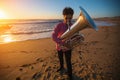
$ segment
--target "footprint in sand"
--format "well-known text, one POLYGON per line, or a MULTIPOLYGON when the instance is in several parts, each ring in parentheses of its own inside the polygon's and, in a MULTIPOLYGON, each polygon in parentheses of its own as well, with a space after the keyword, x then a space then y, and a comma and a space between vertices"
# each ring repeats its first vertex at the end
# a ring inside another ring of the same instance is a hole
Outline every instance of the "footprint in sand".
POLYGON ((41 62, 45 61, 41 58, 36 59, 37 62, 41 62))

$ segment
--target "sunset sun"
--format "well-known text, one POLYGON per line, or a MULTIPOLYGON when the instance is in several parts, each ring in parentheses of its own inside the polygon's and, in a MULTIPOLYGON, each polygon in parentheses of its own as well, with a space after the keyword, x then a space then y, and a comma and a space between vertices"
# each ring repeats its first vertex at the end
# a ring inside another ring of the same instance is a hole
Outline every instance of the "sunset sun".
POLYGON ((0 19, 6 19, 7 17, 4 11, 0 10, 0 19))

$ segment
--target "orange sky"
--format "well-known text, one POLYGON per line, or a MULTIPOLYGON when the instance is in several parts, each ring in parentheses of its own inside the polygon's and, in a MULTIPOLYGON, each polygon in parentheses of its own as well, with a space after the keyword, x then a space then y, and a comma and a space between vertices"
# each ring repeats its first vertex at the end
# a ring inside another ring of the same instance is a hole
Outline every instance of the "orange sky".
POLYGON ((77 18, 79 15, 80 11, 79 6, 81 6, 89 13, 91 17, 105 17, 114 16, 118 16, 120 15, 120 11, 118 7, 119 7, 119 0, 0 0, 0 12, 1 12, 0 18, 17 19, 55 19, 62 18, 62 11, 64 7, 69 6, 73 8, 75 12, 74 16, 73 17, 73 18, 77 18), (1 14, 2 12, 5 14, 1 14))

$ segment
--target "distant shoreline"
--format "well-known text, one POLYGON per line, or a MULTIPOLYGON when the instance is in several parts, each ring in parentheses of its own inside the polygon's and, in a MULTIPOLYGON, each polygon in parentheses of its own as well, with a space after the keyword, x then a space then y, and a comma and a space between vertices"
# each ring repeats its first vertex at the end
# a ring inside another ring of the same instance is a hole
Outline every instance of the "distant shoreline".
POLYGON ((93 20, 99 21, 103 21, 113 23, 119 25, 120 25, 120 16, 117 16, 113 17, 108 17, 96 18, 93 20))

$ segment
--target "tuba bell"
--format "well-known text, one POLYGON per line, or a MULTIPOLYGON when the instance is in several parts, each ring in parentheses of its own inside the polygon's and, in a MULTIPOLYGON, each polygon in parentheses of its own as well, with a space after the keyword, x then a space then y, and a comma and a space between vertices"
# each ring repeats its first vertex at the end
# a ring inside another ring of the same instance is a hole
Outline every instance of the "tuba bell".
POLYGON ((80 6, 81 11, 79 16, 76 22, 65 32, 61 35, 60 39, 61 39, 65 42, 65 46, 70 48, 74 48, 75 47, 84 41, 84 35, 79 32, 80 31, 86 28, 92 28, 96 31, 98 31, 98 27, 97 27, 92 19, 85 10, 81 7, 80 6))

